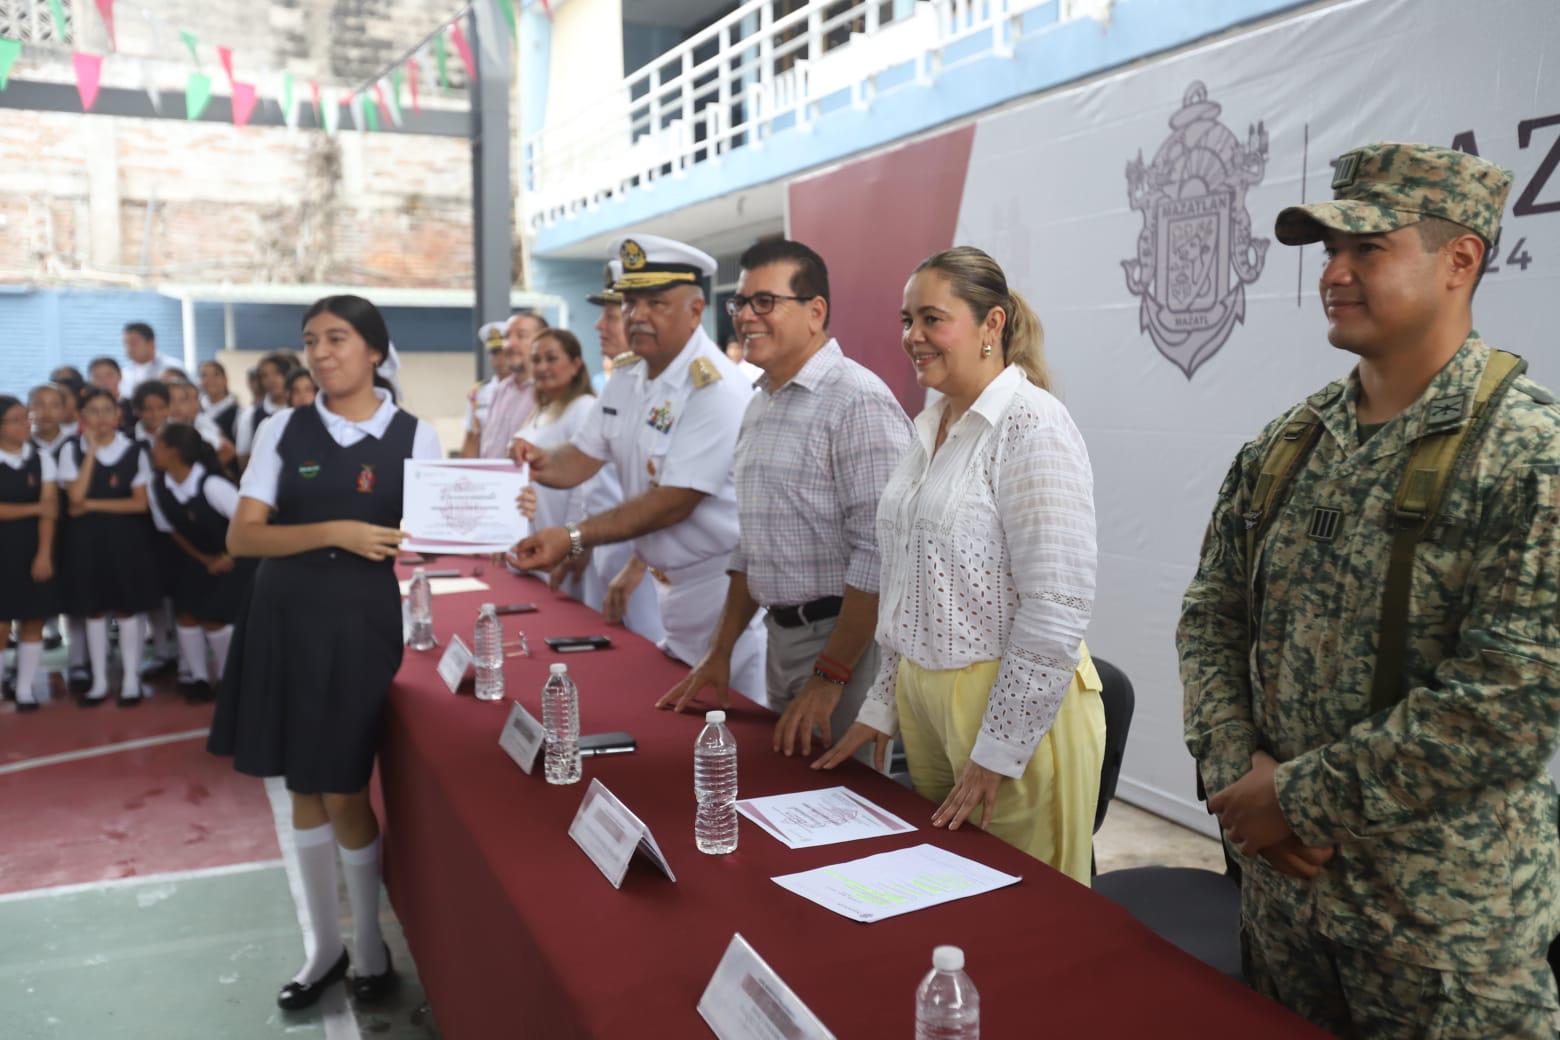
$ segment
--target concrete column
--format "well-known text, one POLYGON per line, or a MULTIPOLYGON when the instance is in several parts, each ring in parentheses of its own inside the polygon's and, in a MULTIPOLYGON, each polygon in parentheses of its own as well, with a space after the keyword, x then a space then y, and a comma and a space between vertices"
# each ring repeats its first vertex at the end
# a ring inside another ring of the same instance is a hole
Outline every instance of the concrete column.
POLYGON ((88 203, 89 245, 87 259, 89 266, 101 269, 116 268, 122 264, 121 239, 120 201, 115 120, 107 118, 83 117, 79 121, 83 138, 88 184, 88 203))

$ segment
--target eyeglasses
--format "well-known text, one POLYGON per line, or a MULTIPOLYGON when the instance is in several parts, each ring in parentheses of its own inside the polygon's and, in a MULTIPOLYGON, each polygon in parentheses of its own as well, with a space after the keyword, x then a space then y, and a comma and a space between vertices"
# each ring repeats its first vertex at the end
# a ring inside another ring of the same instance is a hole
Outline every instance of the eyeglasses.
POLYGON ((766 315, 772 312, 778 300, 791 300, 801 302, 816 298, 816 294, 799 296, 760 292, 750 296, 734 295, 727 300, 725 307, 727 314, 734 318, 745 308, 750 305, 755 315, 766 315))

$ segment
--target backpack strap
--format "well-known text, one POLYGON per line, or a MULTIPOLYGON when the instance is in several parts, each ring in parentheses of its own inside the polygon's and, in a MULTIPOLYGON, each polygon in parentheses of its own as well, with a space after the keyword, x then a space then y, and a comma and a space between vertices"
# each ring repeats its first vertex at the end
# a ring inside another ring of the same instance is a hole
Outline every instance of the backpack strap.
POLYGON ((1255 618, 1256 551, 1261 539, 1282 501, 1293 478, 1316 445, 1323 429, 1321 419, 1303 406, 1294 412, 1279 436, 1270 443, 1252 496, 1251 507, 1243 516, 1246 529, 1246 556, 1249 615, 1255 618))
POLYGON ((1477 388, 1469 421, 1424 435, 1416 442, 1396 494, 1392 524, 1394 531, 1382 601, 1377 657, 1371 692, 1371 714, 1393 707, 1402 697, 1413 562, 1417 544, 1435 523, 1449 485, 1466 458, 1473 453, 1501 398, 1527 366, 1525 359, 1501 350, 1492 351, 1477 388))

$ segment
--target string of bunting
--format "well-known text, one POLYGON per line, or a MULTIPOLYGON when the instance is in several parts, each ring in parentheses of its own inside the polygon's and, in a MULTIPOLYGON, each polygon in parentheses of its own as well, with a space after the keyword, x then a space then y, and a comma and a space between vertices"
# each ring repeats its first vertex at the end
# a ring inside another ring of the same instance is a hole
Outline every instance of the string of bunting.
MULTIPOLYGON (((344 108, 354 129, 371 131, 404 125, 403 87, 414 112, 422 112, 423 77, 430 74, 438 94, 451 90, 450 49, 462 63, 468 84, 477 78, 476 57, 461 24, 473 6, 468 3, 370 80, 350 89, 324 87, 310 78, 308 98, 300 97, 292 72, 271 72, 241 79, 234 49, 221 43, 213 47, 229 90, 233 125, 248 126, 262 98, 275 98, 290 131, 299 128, 299 109, 306 104, 312 111, 315 125, 331 135, 340 132, 344 108)), ((105 59, 139 66, 139 80, 155 111, 162 114, 163 103, 153 59, 119 54, 114 0, 93 0, 107 42, 109 54, 76 49, 71 56, 83 113, 92 111, 99 95, 105 59)), ((201 120, 213 96, 214 77, 207 71, 202 52, 210 52, 191 28, 179 28, 177 37, 190 59, 184 85, 186 120, 201 120)), ((4 91, 23 50, 22 41, 0 36, 0 91, 4 91)), ((167 25, 144 6, 133 12, 146 25, 154 54, 166 53, 167 25)), ((47 0, 55 40, 82 40, 81 26, 71 33, 63 0, 47 0)), ((513 39, 519 32, 516 0, 494 0, 513 39)), ((549 20, 553 17, 549 0, 532 0, 549 20)))

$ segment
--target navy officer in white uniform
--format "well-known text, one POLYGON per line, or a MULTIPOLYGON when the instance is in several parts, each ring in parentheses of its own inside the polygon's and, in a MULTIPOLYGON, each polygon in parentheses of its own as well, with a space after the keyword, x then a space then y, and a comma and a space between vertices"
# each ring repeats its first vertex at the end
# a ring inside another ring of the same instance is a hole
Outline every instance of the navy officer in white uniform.
MULTIPOLYGON (((729 582, 727 568, 739 534, 732 461, 742 416, 752 397, 752 386, 701 327, 706 304, 704 280, 716 274, 715 260, 702 251, 669 239, 644 233, 615 241, 611 254, 622 263, 622 277, 611 287, 622 294, 623 322, 630 353, 619 357, 594 414, 570 443, 547 451, 522 440, 516 441, 516 459, 530 463, 533 480, 548 487, 575 487, 608 462, 615 464, 623 487, 623 504, 570 524, 540 530, 514 547, 514 563, 525 570, 546 569, 593 546, 630 541, 654 578, 665 635, 659 646, 672 657, 691 665, 701 660, 714 636, 729 582)), ((756 617, 738 641, 732 659, 731 685, 750 697, 763 701, 765 650, 760 618, 756 617)))

